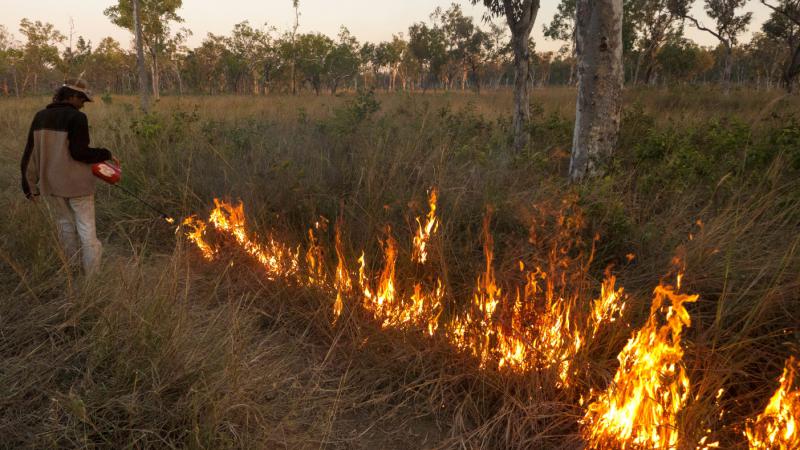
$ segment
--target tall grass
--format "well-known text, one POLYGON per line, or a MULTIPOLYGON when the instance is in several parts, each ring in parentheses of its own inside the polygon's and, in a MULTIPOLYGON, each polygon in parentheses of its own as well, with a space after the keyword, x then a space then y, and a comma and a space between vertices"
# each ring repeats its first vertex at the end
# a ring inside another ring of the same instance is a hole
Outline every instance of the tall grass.
MULTIPOLYGON (((121 156, 126 187, 178 217, 207 210, 213 196, 244 200, 252 228, 300 245, 307 227, 322 215, 331 223, 342 215, 349 261, 363 248, 375 269, 380 262, 378 240, 387 223, 400 243, 409 242, 430 186, 439 187, 442 227, 433 249, 433 263, 449 288, 450 314, 471 294, 482 263, 480 228, 486 205, 493 205, 498 279, 512 289, 518 259, 543 251, 527 242, 536 204, 556 203, 566 194, 577 194, 588 220, 584 239, 600 234, 595 260, 584 277, 595 284, 610 263, 631 297, 626 316, 579 357, 590 371, 581 387, 554 389, 556 373, 547 370, 514 376, 478 368, 476 362, 440 342, 408 332, 386 331, 355 313, 331 327, 329 317, 330 300, 317 291, 264 280, 257 268, 236 253, 209 265, 143 206, 110 186, 98 189, 98 226, 108 251, 101 275, 88 281, 68 270, 60 259, 46 207, 25 202, 17 186, 18 159, 31 115, 42 105, 38 98, 1 102, 2 218, 0 342, 0 434, 6 447, 387 448, 579 448, 580 393, 608 386, 616 368, 615 357, 633 330, 645 321, 651 292, 677 252, 687 263, 685 290, 702 296, 690 309, 694 323, 687 333, 686 362, 694 395, 680 422, 684 435, 699 438, 710 427, 725 448, 743 448, 742 420, 762 409, 775 385, 786 355, 798 353, 800 297, 800 131, 797 99, 742 92, 728 98, 700 91, 629 91, 620 149, 606 176, 576 187, 564 183, 575 98, 570 89, 547 89, 534 96, 533 146, 521 154, 509 154, 510 94, 369 95, 332 97, 192 97, 163 99, 149 116, 140 114, 125 97, 87 107, 94 141, 121 156)), ((400 264, 399 278, 414 269, 400 264)))

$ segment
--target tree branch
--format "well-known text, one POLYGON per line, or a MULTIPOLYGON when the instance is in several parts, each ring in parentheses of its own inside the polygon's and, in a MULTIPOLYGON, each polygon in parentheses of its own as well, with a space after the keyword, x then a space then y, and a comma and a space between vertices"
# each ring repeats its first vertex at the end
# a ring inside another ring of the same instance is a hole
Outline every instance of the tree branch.
POLYGON ((766 2, 766 0, 760 0, 760 3, 769 8, 776 13, 783 15, 785 17, 799 26, 800 26, 800 14, 796 17, 789 14, 788 10, 779 8, 772 5, 766 2))
POLYGON ((683 17, 691 21, 698 30, 705 31, 711 34, 715 37, 720 41, 727 44, 727 40, 723 38, 720 34, 702 25, 697 19, 693 17, 688 15, 684 15, 683 17))

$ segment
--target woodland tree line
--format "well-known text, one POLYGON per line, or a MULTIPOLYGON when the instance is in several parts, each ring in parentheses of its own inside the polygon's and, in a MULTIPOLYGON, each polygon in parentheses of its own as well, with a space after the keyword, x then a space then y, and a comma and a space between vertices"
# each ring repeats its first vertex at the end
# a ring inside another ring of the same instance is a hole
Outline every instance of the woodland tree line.
MULTIPOLYGON (((509 37, 510 26, 494 21, 481 21, 465 15, 459 5, 434 10, 426 20, 415 23, 385 42, 361 42, 343 26, 337 36, 298 32, 302 19, 300 5, 295 1, 295 22, 288 31, 242 21, 227 35, 208 34, 199 46, 192 48, 185 45, 190 34, 179 14, 182 0, 138 0, 148 90, 154 94, 257 94, 311 92, 319 93, 364 88, 392 91, 459 90, 493 89, 515 84, 514 40, 509 37)), ((703 0, 708 18, 699 19, 690 15, 690 0, 623 0, 622 27, 623 69, 626 84, 661 85, 688 83, 717 83, 765 88, 781 86, 791 90, 800 71, 800 0, 761 1, 773 11, 747 43, 740 38, 750 25, 751 15, 740 12, 746 0, 703 0), (718 40, 717 46, 701 46, 684 36, 688 26, 706 31, 718 40)), ((16 34, 0 25, 0 96, 17 96, 46 93, 65 77, 83 75, 100 93, 135 93, 140 79, 135 49, 108 37, 96 43, 87 40, 74 30, 62 31, 45 22, 23 19, 16 34)), ((576 84, 576 0, 562 0, 554 17, 541 25, 547 38, 566 43, 557 51, 537 51, 529 33, 521 33, 528 45, 526 85, 530 86, 576 84)), ((115 25, 134 31, 132 0, 120 0, 104 12, 115 25)), ((499 2, 494 17, 502 17, 504 2, 499 2)))

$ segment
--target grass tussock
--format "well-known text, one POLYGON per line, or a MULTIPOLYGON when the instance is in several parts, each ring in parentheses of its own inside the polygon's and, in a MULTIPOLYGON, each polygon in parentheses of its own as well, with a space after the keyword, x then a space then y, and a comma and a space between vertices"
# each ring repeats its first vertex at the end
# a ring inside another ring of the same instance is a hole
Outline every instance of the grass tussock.
MULTIPOLYGON (((59 254, 45 205, 27 203, 17 191, 17 163, 30 117, 41 104, 36 98, 3 102, 0 118, 2 237, 0 244, 0 334, 0 432, 5 447, 392 448, 580 448, 581 397, 609 386, 617 367, 616 355, 647 316, 653 287, 670 273, 673 256, 680 255, 686 266, 684 291, 701 295, 689 308, 693 325, 684 332, 685 362, 693 393, 677 424, 687 447, 709 433, 724 448, 746 448, 742 424, 762 410, 775 388, 786 357, 800 353, 800 177, 800 106, 796 99, 745 92, 729 98, 693 91, 629 91, 618 152, 606 175, 580 186, 565 185, 575 97, 569 89, 547 89, 534 96, 531 148, 519 154, 509 154, 510 94, 362 95, 333 97, 199 97, 163 99, 151 114, 143 115, 124 97, 88 108, 94 143, 110 148, 122 159, 126 187, 176 216, 207 212, 213 196, 244 200, 251 230, 302 246, 310 223, 343 221, 345 255, 353 267, 362 248, 373 272, 380 270, 380 240, 388 223, 399 244, 398 280, 414 276, 409 244, 431 186, 439 188, 441 228, 432 243, 430 268, 449 286, 445 316, 455 314, 470 300, 483 265, 481 220, 491 204, 497 279, 507 293, 519 286, 518 260, 547 261, 548 245, 531 244, 531 228, 543 244, 559 238, 551 215, 564 198, 575 198, 585 220, 576 237, 586 253, 598 233, 591 264, 571 268, 570 286, 589 299, 596 294, 605 269, 610 265, 630 298, 623 316, 575 356, 581 382, 558 389, 555 369, 518 374, 478 368, 478 363, 441 340, 413 331, 383 330, 349 301, 340 320, 331 325, 329 296, 313 289, 266 279, 258 266, 234 251, 210 264, 135 201, 107 186, 98 189, 98 226, 107 251, 101 275, 88 281, 70 272, 59 254)), ((332 225, 318 238, 331 249, 332 225)), ((333 251, 325 256, 329 269, 335 264, 333 251)))

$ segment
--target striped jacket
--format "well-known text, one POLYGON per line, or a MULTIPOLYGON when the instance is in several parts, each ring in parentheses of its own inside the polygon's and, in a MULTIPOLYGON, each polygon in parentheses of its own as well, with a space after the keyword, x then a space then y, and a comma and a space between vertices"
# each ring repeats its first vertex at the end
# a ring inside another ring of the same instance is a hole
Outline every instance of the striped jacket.
POLYGON ((68 103, 52 103, 35 115, 31 125, 21 163, 22 189, 26 196, 39 195, 50 195, 68 198, 86 196, 94 193, 95 181, 91 168, 91 164, 111 159, 112 155, 107 149, 89 147, 90 141, 87 116, 68 103))

